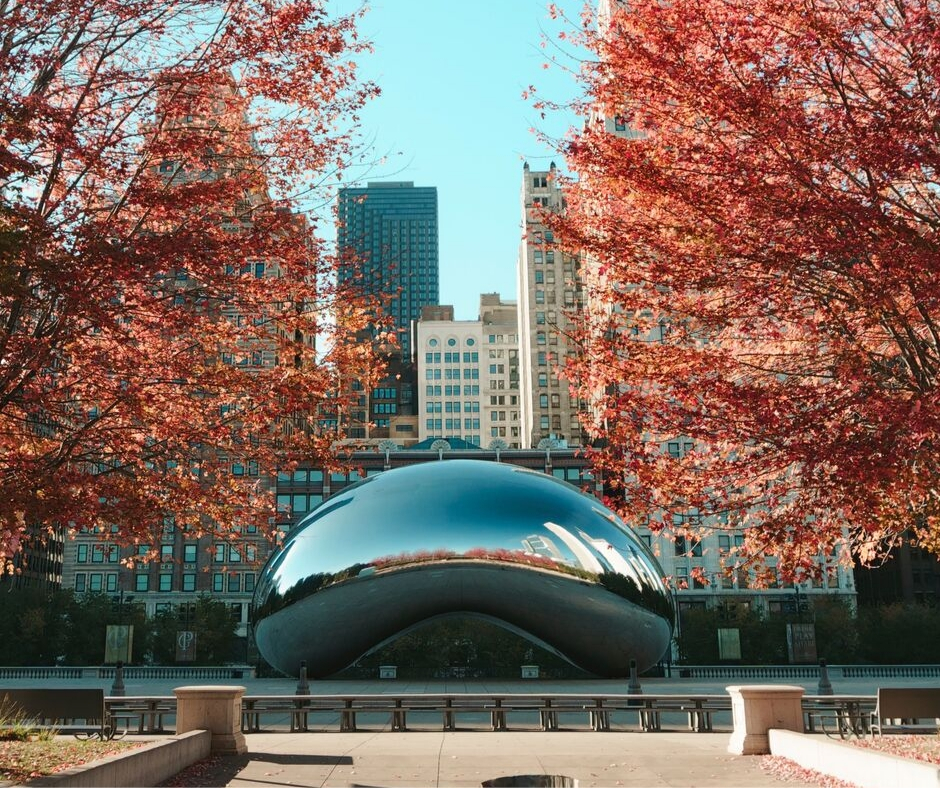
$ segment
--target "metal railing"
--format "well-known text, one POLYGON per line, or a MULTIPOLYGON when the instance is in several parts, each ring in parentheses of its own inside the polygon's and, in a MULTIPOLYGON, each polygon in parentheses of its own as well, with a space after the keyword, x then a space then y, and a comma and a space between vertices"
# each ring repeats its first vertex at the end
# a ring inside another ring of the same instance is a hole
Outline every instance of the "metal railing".
MULTIPOLYGON (((255 677, 255 668, 247 665, 231 665, 227 666, 123 666, 124 678, 147 679, 246 679, 255 677)), ((16 667, 0 667, 0 679, 114 679, 115 666, 18 666, 16 667)))
MULTIPOLYGON (((795 665, 674 665, 670 667, 668 675, 672 678, 711 679, 785 679, 816 678, 819 674, 819 667, 813 664, 795 665)), ((831 678, 927 678, 940 677, 940 664, 902 665, 835 665, 829 664, 827 669, 831 678)))
MULTIPOLYGON (((465 693, 443 694, 410 693, 346 695, 251 695, 242 697, 241 722, 243 732, 333 730, 344 732, 388 730, 394 731, 479 729, 504 730, 680 730, 702 732, 731 729, 731 697, 727 694, 616 694, 601 695, 562 693, 465 693)), ((174 729, 177 699, 173 696, 106 697, 107 714, 122 728, 136 733, 159 733, 174 729)), ((862 720, 876 707, 875 695, 807 695, 802 698, 805 731, 826 731, 826 720, 862 720)))

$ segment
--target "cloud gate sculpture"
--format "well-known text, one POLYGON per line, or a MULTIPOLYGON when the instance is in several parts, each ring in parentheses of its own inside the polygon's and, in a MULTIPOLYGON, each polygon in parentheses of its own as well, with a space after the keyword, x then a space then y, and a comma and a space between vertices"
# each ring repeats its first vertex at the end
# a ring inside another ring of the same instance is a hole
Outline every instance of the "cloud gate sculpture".
POLYGON ((449 460, 423 463, 387 471, 346 488, 320 505, 294 528, 264 567, 254 597, 254 632, 259 651, 272 666, 294 676, 305 659, 310 676, 327 676, 432 618, 457 614, 483 617, 535 641, 588 672, 607 677, 627 676, 632 658, 642 670, 658 661, 670 643, 674 608, 657 562, 643 542, 598 500, 549 475, 508 464, 473 460, 449 460))

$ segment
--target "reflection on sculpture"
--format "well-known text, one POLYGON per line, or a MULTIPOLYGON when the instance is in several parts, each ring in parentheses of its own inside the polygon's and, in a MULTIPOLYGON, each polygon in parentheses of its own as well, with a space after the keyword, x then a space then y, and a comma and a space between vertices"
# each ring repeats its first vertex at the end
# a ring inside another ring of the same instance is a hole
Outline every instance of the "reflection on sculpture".
POLYGON ((669 645, 674 611, 657 562, 643 543, 605 506, 567 483, 518 466, 471 460, 420 463, 382 473, 343 490, 312 512, 294 529, 264 567, 254 596, 254 632, 260 652, 271 665, 295 676, 303 659, 313 677, 332 674, 406 631, 438 616, 457 614, 479 615, 523 634, 587 671, 604 676, 626 676, 633 658, 641 670, 657 662, 669 645))

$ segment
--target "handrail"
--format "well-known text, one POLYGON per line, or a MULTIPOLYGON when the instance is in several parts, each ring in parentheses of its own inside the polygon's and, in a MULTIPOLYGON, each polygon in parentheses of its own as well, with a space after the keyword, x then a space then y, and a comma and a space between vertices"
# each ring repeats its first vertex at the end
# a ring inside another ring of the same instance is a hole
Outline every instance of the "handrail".
MULTIPOLYGON (((630 716, 642 730, 661 730, 663 715, 686 715, 689 730, 701 732, 713 731, 714 714, 723 714, 730 727, 731 699, 728 693, 613 694, 588 692, 570 693, 549 692, 425 693, 347 693, 292 695, 286 694, 244 695, 241 702, 243 731, 251 732, 288 726, 291 731, 309 730, 310 715, 329 715, 324 727, 355 732, 363 714, 386 715, 391 730, 407 730, 409 712, 439 714, 443 730, 455 730, 458 716, 474 714, 476 723, 488 717, 493 730, 520 729, 531 729, 531 722, 526 726, 511 716, 525 712, 538 714, 540 730, 557 730, 560 715, 582 714, 591 730, 609 731, 613 714, 623 724, 631 725, 630 716), (266 718, 269 726, 261 726, 266 718)), ((127 721, 136 720, 138 733, 163 732, 167 722, 176 715, 176 696, 109 696, 104 699, 110 716, 127 721)), ((803 695, 802 702, 805 730, 814 731, 817 717, 837 715, 859 716, 875 709, 876 695, 803 695)))

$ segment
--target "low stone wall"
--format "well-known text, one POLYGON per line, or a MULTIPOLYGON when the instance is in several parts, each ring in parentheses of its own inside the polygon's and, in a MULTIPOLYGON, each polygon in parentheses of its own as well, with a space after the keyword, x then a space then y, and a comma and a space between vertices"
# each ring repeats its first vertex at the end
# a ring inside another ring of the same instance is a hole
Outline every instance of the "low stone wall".
POLYGON ((940 768, 932 764, 898 757, 893 755, 840 742, 820 734, 805 734, 787 730, 771 729, 768 734, 771 754, 790 759, 803 767, 852 783, 861 788, 935 788, 940 784, 940 768))
POLYGON ((119 788, 123 786, 154 786, 178 773, 198 761, 208 757, 210 752, 211 736, 208 731, 199 730, 155 741, 145 746, 29 782, 29 786, 54 786, 58 788, 119 788))

